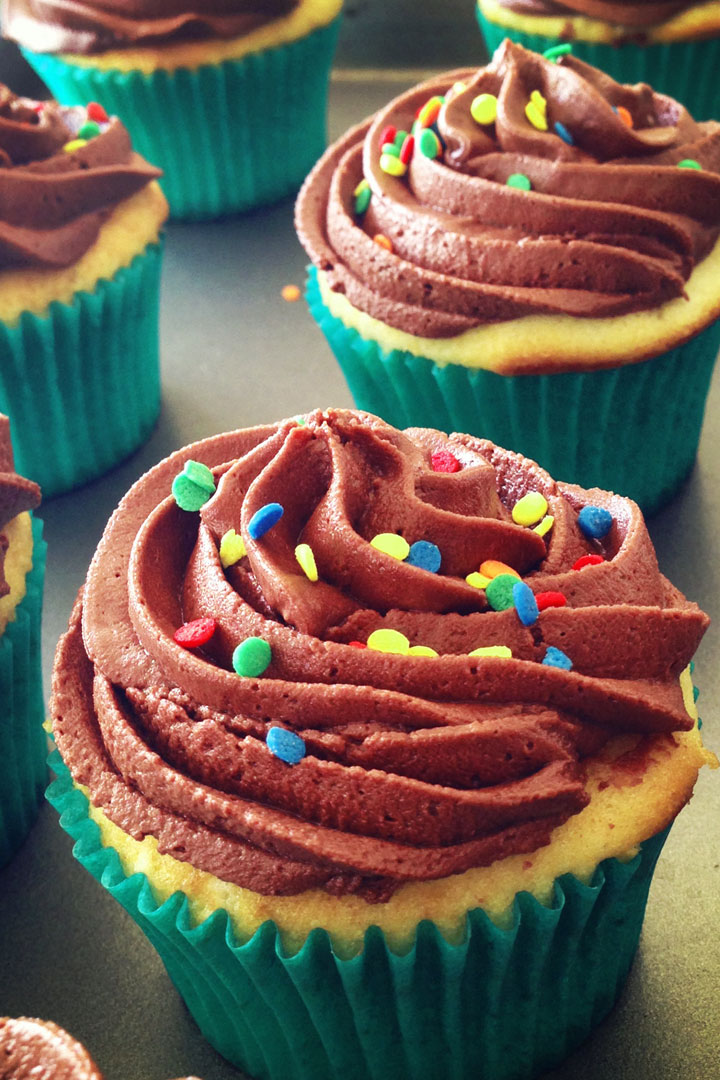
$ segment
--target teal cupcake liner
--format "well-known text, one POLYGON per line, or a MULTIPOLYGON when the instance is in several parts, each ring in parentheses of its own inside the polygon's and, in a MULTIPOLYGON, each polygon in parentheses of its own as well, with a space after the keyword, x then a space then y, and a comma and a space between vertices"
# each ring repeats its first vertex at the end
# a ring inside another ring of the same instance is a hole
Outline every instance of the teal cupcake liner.
POLYGON ((148 74, 78 67, 56 56, 22 52, 61 104, 82 104, 97 100, 109 114, 119 116, 128 128, 136 151, 163 170, 161 183, 174 218, 192 220, 245 211, 278 200, 296 191, 325 147, 328 79, 339 28, 340 18, 296 41, 218 64, 148 74))
POLYGON ((8 623, 0 639, 0 695, 3 701, 0 716, 0 867, 7 862, 24 841, 36 817, 47 782, 47 741, 43 726, 45 715, 41 668, 41 621, 46 552, 46 545, 42 538, 42 521, 33 518, 33 566, 26 578, 26 595, 17 607, 14 621, 8 623))
POLYGON ((510 928, 500 930, 480 909, 469 912, 463 943, 450 945, 432 922, 420 922, 413 947, 402 955, 391 950, 377 926, 367 930, 362 951, 348 960, 336 956, 326 931, 315 929, 297 954, 286 953, 274 923, 266 922, 247 942, 236 939, 227 912, 220 910, 194 926, 185 894, 178 892, 160 905, 145 874, 125 875, 116 850, 101 845, 99 828, 88 818, 88 799, 75 787, 58 753, 50 761, 58 777, 46 795, 60 814, 60 825, 75 839, 74 856, 123 906, 152 942, 203 1034, 222 1055, 251 1076, 265 1080, 522 1080, 562 1061, 610 1010, 624 983, 637 946, 652 873, 668 830, 649 839, 631 862, 608 859, 598 866, 589 885, 568 874, 556 880, 553 901, 546 907, 527 893, 517 894, 510 928))
POLYGON ((650 360, 608 369, 539 375, 508 376, 455 364, 442 365, 402 350, 385 351, 331 314, 322 301, 315 269, 310 269, 307 290, 308 305, 339 363, 358 407, 380 416, 397 427, 424 426, 482 436, 539 462, 555 479, 617 492, 636 500, 646 514, 654 512, 671 499, 691 471, 696 455, 710 382, 720 343, 720 319, 681 346, 650 360))
POLYGON ((25 311, 16 325, 0 324, 0 411, 10 416, 17 472, 39 483, 46 499, 100 476, 136 450, 149 437, 160 410, 160 385, 158 328, 159 284, 162 255, 162 244, 153 244, 108 280, 99 280, 93 292, 78 292, 71 304, 53 302, 42 316, 25 311))
MULTIPOLYGON (((605 72, 618 82, 628 84, 647 83, 656 91, 670 96, 681 102, 697 121, 720 119, 720 102, 717 89, 717 72, 720 67, 720 36, 701 40, 641 45, 631 43, 616 45, 589 42, 576 39, 571 40, 573 55, 605 72)), ((556 45, 566 43, 567 39, 527 33, 495 24, 485 17, 476 4, 477 18, 490 55, 506 37, 531 50, 541 53, 556 45)))

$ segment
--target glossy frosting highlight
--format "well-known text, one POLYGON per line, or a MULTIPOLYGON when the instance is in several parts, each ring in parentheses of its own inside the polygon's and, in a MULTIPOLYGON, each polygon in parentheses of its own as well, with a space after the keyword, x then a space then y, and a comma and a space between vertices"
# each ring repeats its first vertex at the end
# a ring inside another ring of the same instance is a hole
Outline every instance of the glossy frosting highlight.
POLYGON ((557 484, 535 464, 483 441, 426 430, 398 431, 365 414, 331 410, 294 421, 220 436, 181 450, 137 482, 111 519, 57 657, 52 708, 54 736, 73 776, 108 817, 135 838, 154 834, 160 849, 224 879, 266 894, 293 894, 314 886, 381 901, 403 882, 441 877, 547 844, 552 829, 587 804, 583 762, 617 732, 649 734, 690 728, 677 679, 705 630, 707 619, 660 575, 641 514, 627 499, 557 484), (464 577, 489 557, 513 566, 535 593, 560 590, 568 607, 543 610, 535 627, 522 627, 515 610, 491 611, 484 591, 467 585, 464 577), (218 489, 198 513, 180 510, 169 489, 188 459, 212 466, 218 489), (436 542, 443 556, 438 574, 398 561, 369 544, 380 531, 436 542), (542 491, 555 521, 547 540, 512 520, 512 507, 526 491, 542 491), (249 636, 269 642, 272 662, 258 678, 240 676, 233 671, 232 651, 249 636), (393 628, 440 656, 396 655, 358 647, 381 628, 393 628), (586 501, 610 508, 614 524, 603 545, 585 539, 576 521, 586 501), (307 752, 298 765, 288 765, 266 747, 267 731, 277 725, 301 735, 307 752), (216 620, 217 630, 203 649, 184 649, 172 638, 179 625, 205 616, 216 620), (265 536, 253 540, 248 526, 256 510, 279 501, 285 514, 265 536), (231 528, 242 534, 247 555, 224 570, 219 554, 220 539, 231 528), (293 553, 301 541, 314 551, 319 581, 309 581, 293 553), (432 453, 449 449, 462 466, 452 475, 433 471, 432 453), (551 645, 573 658, 572 672, 541 663, 551 645), (477 647, 509 645, 513 658, 469 656, 477 647), (604 561, 581 571, 571 570, 578 556, 601 549, 604 561))
POLYGON ((85 107, 62 107, 53 102, 35 102, 17 96, 0 84, 0 270, 21 267, 60 269, 75 264, 96 241, 101 226, 117 206, 162 174, 133 151, 127 131, 116 117, 100 125, 98 134, 86 140, 77 140, 77 134, 88 118, 85 107), (65 147, 76 142, 82 144, 68 151, 65 147))
POLYGON ((623 86, 576 58, 564 55, 557 64, 506 40, 486 69, 448 73, 403 95, 329 149, 308 178, 297 202, 296 225, 303 245, 333 291, 342 292, 354 307, 388 325, 419 337, 453 337, 479 325, 540 313, 600 318, 653 309, 682 295, 693 267, 709 253, 720 232, 720 124, 695 122, 681 105, 645 86, 623 86), (405 176, 389 175, 380 164, 380 140, 388 126, 410 133, 418 110, 434 95, 446 97, 436 123, 445 151, 434 160, 415 149, 405 176), (497 120, 479 125, 471 116, 471 104, 481 93, 497 97, 497 120), (535 91, 547 101, 547 131, 528 121, 526 107, 535 91), (373 192, 365 214, 355 213, 355 191, 364 178, 373 192), (507 186, 509 177, 524 175, 532 190, 507 186), (374 241, 379 234, 390 242, 390 249, 374 241), (690 159, 701 168, 677 167, 690 159), (558 135, 557 123, 573 142, 558 135))
POLYGON ((3 6, 3 27, 6 35, 39 52, 64 52, 90 54, 118 48, 152 45, 211 37, 230 38, 249 33, 293 10, 299 0, 203 0, 202 5, 184 0, 66 0, 6 0, 3 6))

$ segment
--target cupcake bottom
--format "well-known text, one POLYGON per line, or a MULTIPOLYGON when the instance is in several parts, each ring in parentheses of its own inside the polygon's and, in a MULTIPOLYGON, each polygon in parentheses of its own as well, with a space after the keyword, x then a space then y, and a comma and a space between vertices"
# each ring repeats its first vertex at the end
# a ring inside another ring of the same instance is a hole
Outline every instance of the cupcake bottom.
POLYGON ((25 311, 16 325, 0 324, 0 410, 11 417, 16 471, 40 484, 44 498, 67 491, 103 474, 138 448, 148 437, 158 417, 160 405, 158 326, 159 281, 162 256, 162 244, 153 244, 109 279, 100 280, 92 292, 78 292, 71 304, 53 302, 42 316, 25 311))
POLYGON ((420 922, 413 948, 402 954, 392 951, 376 926, 366 932, 363 951, 349 960, 337 957, 324 930, 313 930, 298 953, 286 954, 274 923, 265 923, 246 943, 236 940, 226 911, 219 910, 197 926, 190 917, 188 898, 179 891, 159 905, 146 874, 125 875, 116 849, 101 846, 99 828, 88 816, 88 803, 56 752, 51 763, 58 776, 47 797, 60 813, 62 827, 75 839, 74 855, 132 916, 155 947, 204 1036, 235 1066, 262 1080, 378 1080, 391 1076, 397 1080, 521 1080, 555 1065, 576 1047, 613 1006, 627 976, 638 942, 651 877, 668 829, 642 843, 639 854, 627 863, 614 858, 601 863, 587 886, 569 873, 556 880, 553 901, 547 907, 525 892, 516 896, 511 926, 500 930, 481 909, 468 913, 465 939, 450 945, 432 922, 420 922))
POLYGON ((2 713, 0 717, 0 866, 7 862, 24 841, 36 817, 47 781, 47 743, 43 725, 45 713, 42 688, 40 635, 46 546, 42 538, 42 522, 33 518, 33 566, 26 578, 26 594, 15 610, 14 620, 8 623, 0 639, 0 689, 2 693, 2 713))
POLYGON ((636 501, 646 514, 654 512, 672 498, 690 472, 696 456, 710 381, 720 344, 720 319, 680 346, 650 360, 612 368, 538 375, 506 375, 453 363, 442 365, 398 348, 387 352, 333 315, 322 301, 315 268, 311 268, 307 288, 308 304, 344 373, 357 407, 380 416, 397 427, 424 426, 479 435, 528 456, 563 481, 615 491, 636 501))
POLYGON ((110 114, 118 115, 130 131, 135 150, 164 171, 161 183, 173 217, 192 220, 240 212, 279 200, 297 190, 305 176, 325 148, 327 84, 339 27, 339 18, 290 43, 217 64, 144 73, 139 71, 124 72, 76 65, 59 57, 22 50, 26 58, 62 104, 101 103, 110 114))
POLYGON ((716 73, 720 65, 720 37, 694 41, 660 42, 643 45, 629 43, 622 45, 540 35, 500 25, 489 20, 476 5, 477 18, 490 55, 507 38, 531 50, 542 53, 553 46, 571 41, 573 55, 605 72, 618 82, 630 84, 641 82, 649 84, 656 91, 678 99, 697 121, 717 119, 718 106, 716 73))

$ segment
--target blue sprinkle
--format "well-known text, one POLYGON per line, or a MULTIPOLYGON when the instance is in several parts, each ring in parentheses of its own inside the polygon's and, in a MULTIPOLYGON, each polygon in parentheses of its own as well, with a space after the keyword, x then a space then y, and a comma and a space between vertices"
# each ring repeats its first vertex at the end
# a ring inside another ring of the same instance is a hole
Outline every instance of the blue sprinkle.
POLYGON ((557 121, 554 124, 554 128, 557 135, 570 146, 574 146, 574 139, 566 127, 561 122, 557 121))
POLYGON ((693 698, 696 703, 698 699, 700 694, 699 688, 697 686, 693 686, 693 698))
POLYGON ((433 573, 438 573, 441 563, 441 554, 439 548, 433 543, 428 541, 420 540, 412 544, 405 562, 416 567, 426 570, 433 573))
POLYGON ((601 539, 607 535, 613 523, 613 516, 607 509, 589 505, 582 508, 578 515, 578 525, 586 537, 594 539, 601 539))
POLYGON ((248 526, 248 532, 251 538, 255 540, 260 538, 281 519, 284 513, 284 508, 278 503, 269 503, 262 507, 253 515, 248 526))
POLYGON ((279 727, 272 727, 267 731, 266 744, 271 753, 288 764, 293 765, 299 763, 305 755, 305 742, 300 736, 289 730, 279 727))
POLYGON ((551 666, 567 670, 571 670, 573 666, 572 662, 568 656, 563 652, 555 647, 549 646, 542 662, 544 665, 551 666))
POLYGON ((513 587, 512 594, 515 607, 518 617, 522 625, 528 627, 533 625, 537 620, 539 616, 539 609, 532 590, 524 581, 518 581, 513 587))

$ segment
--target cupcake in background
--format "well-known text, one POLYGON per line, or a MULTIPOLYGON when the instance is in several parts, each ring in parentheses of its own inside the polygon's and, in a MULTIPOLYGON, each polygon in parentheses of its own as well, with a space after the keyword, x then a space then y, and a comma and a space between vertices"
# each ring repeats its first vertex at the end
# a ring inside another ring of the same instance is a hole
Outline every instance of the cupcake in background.
POLYGON ((720 3, 716 0, 609 0, 476 0, 477 17, 488 49, 491 55, 506 36, 530 49, 541 51, 571 44, 575 56, 596 66, 621 83, 648 83, 657 91, 678 99, 698 121, 718 117, 717 71, 720 66, 720 3))
POLYGON ((162 183, 174 218, 198 219, 245 211, 294 193, 325 147, 327 83, 336 41, 342 0, 213 0, 195 4, 177 0, 158 6, 146 2, 132 5, 132 12, 97 0, 70 6, 60 0, 5 0, 2 11, 4 35, 19 42, 26 57, 60 102, 71 104, 97 101, 125 122, 139 151, 164 171, 162 183))
POLYGON ((486 68, 442 75, 402 95, 330 148, 307 179, 296 206, 296 228, 312 263, 307 299, 340 364, 358 406, 381 415, 397 426, 430 425, 482 435, 525 454, 567 481, 621 492, 651 513, 672 496, 693 466, 720 333, 720 124, 695 122, 681 105, 647 87, 625 87, 569 54, 554 62, 507 41, 486 68))
POLYGON ((557 483, 533 462, 474 437, 417 429, 401 432, 367 414, 331 409, 280 423, 217 436, 179 450, 140 479, 111 516, 55 659, 52 706, 57 780, 48 791, 80 861, 144 929, 206 1038, 244 1073, 270 1080, 392 1079, 397 1080, 524 1080, 561 1060, 612 1007, 633 960, 654 865, 672 820, 689 799, 700 767, 717 763, 701 744, 688 666, 709 620, 661 575, 642 515, 627 499, 557 483))
MULTIPOLYGON (((2 715, 0 719, 0 865, 4 864, 22 844, 35 819, 47 781, 47 743, 43 725, 45 717, 41 670, 41 618, 46 546, 42 538, 42 523, 28 513, 39 505, 41 496, 38 486, 15 473, 8 417, 0 416, 0 695, 2 699, 2 715)), ((43 437, 39 428, 34 437, 43 437)))
POLYGON ((46 498, 99 476, 137 449, 149 435, 160 410, 158 313, 161 254, 160 231, 167 214, 167 203, 156 181, 160 172, 134 152, 126 128, 97 104, 71 108, 19 98, 0 85, 0 409, 11 417, 18 470, 41 485, 46 498))
MULTIPOLYGON (((3 1080, 104 1080, 102 1075, 84 1046, 54 1022, 24 1017, 16 1018, 0 1017, 0 1056, 3 1080)), ((185 1080, 198 1080, 188 1076, 185 1080)))

